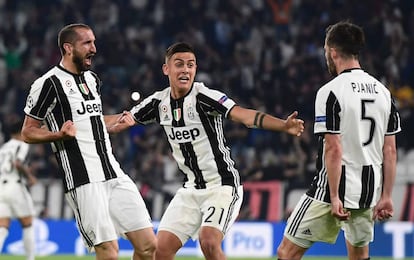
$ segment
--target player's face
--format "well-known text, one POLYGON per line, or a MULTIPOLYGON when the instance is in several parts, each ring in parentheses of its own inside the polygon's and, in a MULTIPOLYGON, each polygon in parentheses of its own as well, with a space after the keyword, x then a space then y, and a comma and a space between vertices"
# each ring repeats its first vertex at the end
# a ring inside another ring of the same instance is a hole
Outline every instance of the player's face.
POLYGON ((92 57, 96 54, 95 37, 91 30, 84 29, 80 29, 76 32, 78 32, 78 40, 74 44, 72 55, 72 61, 76 67, 79 72, 89 70, 92 64, 92 57))
POLYGON ((325 57, 328 69, 328 71, 332 76, 336 76, 337 74, 336 68, 333 60, 331 54, 331 48, 327 46, 326 41, 324 46, 325 52, 325 57))
POLYGON ((194 54, 190 52, 180 52, 172 55, 166 62, 163 66, 163 70, 164 74, 168 76, 170 85, 172 89, 173 97, 178 98, 183 96, 187 94, 191 87, 193 83, 195 77, 196 71, 196 59, 194 54))

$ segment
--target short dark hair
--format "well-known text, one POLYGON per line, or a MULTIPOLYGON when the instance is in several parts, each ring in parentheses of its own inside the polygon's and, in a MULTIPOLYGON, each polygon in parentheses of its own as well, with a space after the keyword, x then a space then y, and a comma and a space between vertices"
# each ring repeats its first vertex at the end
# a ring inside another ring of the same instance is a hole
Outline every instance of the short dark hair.
POLYGON ((359 26, 352 23, 348 21, 342 21, 335 24, 328 26, 326 30, 326 42, 327 46, 336 48, 337 50, 345 56, 358 56, 361 51, 365 45, 365 38, 363 29, 359 26))
POLYGON ((195 54, 194 48, 189 44, 184 42, 177 42, 179 43, 175 43, 168 47, 166 51, 165 56, 166 59, 170 59, 175 53, 188 52, 195 54))
POLYGON ((8 124, 7 122, 6 128, 9 134, 18 134, 21 132, 22 124, 23 126, 23 121, 21 117, 17 115, 12 115, 8 120, 8 124))
POLYGON ((62 55, 64 55, 66 52, 63 47, 64 43, 69 43, 73 44, 77 39, 79 34, 75 31, 80 28, 91 30, 91 29, 88 25, 80 23, 75 23, 77 24, 71 24, 67 25, 61 29, 58 35, 58 46, 60 49, 62 55))

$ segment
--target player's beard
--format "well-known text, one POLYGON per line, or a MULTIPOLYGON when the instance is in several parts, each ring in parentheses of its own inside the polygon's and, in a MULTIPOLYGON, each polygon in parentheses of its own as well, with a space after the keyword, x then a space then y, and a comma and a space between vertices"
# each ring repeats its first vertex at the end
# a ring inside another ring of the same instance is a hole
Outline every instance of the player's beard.
POLYGON ((327 58, 327 65, 329 73, 333 76, 337 76, 337 73, 335 65, 333 60, 330 56, 330 54, 327 58))
POLYGON ((75 65, 78 71, 85 71, 89 70, 91 66, 85 63, 84 61, 84 57, 82 57, 75 49, 73 53, 72 61, 75 65))

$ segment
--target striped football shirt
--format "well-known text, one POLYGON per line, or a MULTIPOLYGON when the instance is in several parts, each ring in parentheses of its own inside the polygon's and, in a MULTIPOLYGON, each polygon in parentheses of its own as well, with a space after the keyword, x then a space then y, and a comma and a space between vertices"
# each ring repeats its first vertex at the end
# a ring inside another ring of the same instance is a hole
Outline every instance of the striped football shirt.
POLYGON ((125 174, 113 154, 109 136, 105 125, 100 94, 101 81, 93 71, 86 71, 78 75, 71 73, 59 65, 54 67, 32 84, 24 110, 26 115, 38 120, 44 121, 50 130, 57 132, 66 120, 72 120, 77 130, 76 137, 72 139, 53 142, 52 147, 55 153, 63 179, 66 192, 84 184, 112 179, 125 174))
POLYGON ((319 136, 319 149, 317 163, 317 173, 307 193, 312 198, 325 202, 330 202, 328 182, 325 159, 324 133, 341 135, 342 155, 342 172, 339 189, 339 195, 344 204, 344 208, 366 208, 373 207, 381 195, 382 183, 382 171, 384 136, 393 135, 401 131, 399 114, 388 89, 383 84, 361 69, 350 69, 343 72, 318 90, 315 103, 315 114, 314 133, 319 136))
POLYGON ((240 176, 234 165, 234 161, 231 157, 229 148, 226 142, 223 129, 223 118, 227 117, 230 110, 235 106, 235 102, 223 93, 219 91, 208 88, 201 82, 195 82, 187 95, 178 99, 172 99, 169 87, 157 92, 146 98, 142 102, 131 109, 131 112, 137 122, 143 124, 147 124, 157 122, 163 127, 171 148, 172 154, 176 161, 181 172, 185 174, 185 180, 184 187, 194 187, 197 189, 203 189, 209 187, 226 185, 237 187, 240 185, 240 176))

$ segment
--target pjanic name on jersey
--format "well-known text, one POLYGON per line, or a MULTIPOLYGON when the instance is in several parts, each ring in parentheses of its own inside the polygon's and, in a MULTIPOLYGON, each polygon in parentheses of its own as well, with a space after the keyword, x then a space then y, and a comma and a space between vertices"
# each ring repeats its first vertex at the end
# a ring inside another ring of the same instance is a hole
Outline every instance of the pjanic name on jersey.
POLYGON ((359 83, 351 82, 351 86, 354 92, 360 93, 377 94, 378 94, 376 83, 359 83))

